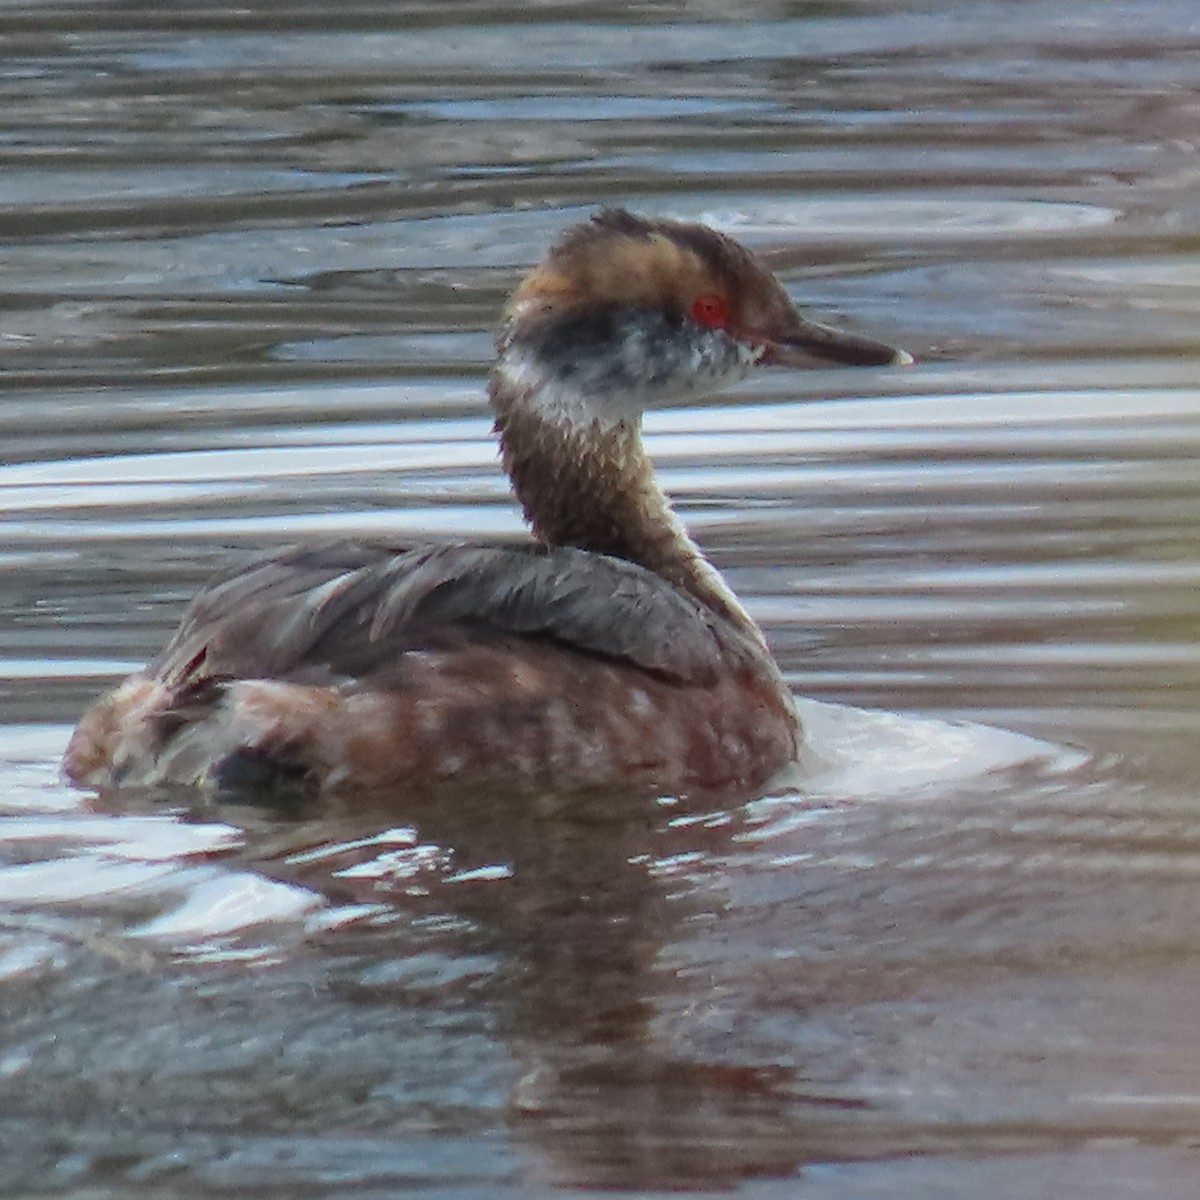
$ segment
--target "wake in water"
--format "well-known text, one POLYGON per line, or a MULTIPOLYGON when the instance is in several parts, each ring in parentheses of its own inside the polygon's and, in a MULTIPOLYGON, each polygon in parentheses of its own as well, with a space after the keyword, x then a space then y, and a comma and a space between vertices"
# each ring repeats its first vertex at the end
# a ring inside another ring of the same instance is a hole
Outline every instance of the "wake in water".
MULTIPOLYGON (((410 891, 427 893, 445 883, 503 883, 513 872, 505 862, 475 863, 470 848, 428 838, 424 829, 442 824, 428 804, 411 814, 399 799, 383 813, 376 797, 370 809, 348 829, 344 807, 324 821, 318 812, 299 822, 227 804, 218 812, 191 809, 179 791, 142 795, 134 811, 103 811, 60 782, 59 761, 69 730, 57 725, 0 729, 0 907, 17 913, 63 914, 62 930, 70 928, 70 913, 109 914, 122 932, 201 958, 272 956, 307 928, 324 929, 375 914, 380 906, 332 900, 325 873, 362 883, 407 881, 410 891), (261 846, 271 847, 266 860, 255 861, 261 846), (136 919, 126 912, 135 899, 136 919)), ((782 835, 810 818, 814 807, 953 799, 987 776, 1019 768, 1050 777, 1086 764, 1087 755, 1025 735, 971 723, 895 714, 803 700, 797 702, 807 739, 801 760, 775 780, 771 794, 751 803, 755 843, 782 835)), ((660 826, 689 824, 676 804, 663 804, 656 817, 660 826)), ((572 805, 565 800, 550 820, 572 821, 572 805)), ((587 801, 588 820, 604 807, 603 797, 587 801)), ((732 828, 741 818, 729 812, 714 822, 732 828)), ((621 801, 614 820, 631 815, 621 801)), ((40 956, 12 962, 37 966, 40 956)))

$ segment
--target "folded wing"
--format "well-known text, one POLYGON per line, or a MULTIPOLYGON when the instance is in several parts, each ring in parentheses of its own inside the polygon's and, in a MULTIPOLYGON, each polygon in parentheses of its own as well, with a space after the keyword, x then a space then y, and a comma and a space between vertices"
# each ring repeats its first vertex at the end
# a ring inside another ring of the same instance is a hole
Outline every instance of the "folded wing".
POLYGON ((516 546, 441 545, 406 548, 366 541, 297 547, 255 561, 216 580, 191 602, 180 628, 155 665, 154 673, 172 687, 185 689, 233 677, 384 688, 405 655, 484 642, 531 639, 551 643, 588 655, 626 663, 679 683, 707 686, 719 677, 722 662, 742 649, 699 602, 636 564, 571 548, 546 549, 533 544, 516 546))

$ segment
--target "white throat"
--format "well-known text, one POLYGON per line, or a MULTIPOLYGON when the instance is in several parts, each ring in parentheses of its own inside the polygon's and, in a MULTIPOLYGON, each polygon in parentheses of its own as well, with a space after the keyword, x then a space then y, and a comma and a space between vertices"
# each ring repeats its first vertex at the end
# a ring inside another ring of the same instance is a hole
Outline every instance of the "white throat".
POLYGON ((577 428, 596 426, 606 431, 620 424, 636 423, 645 410, 685 403, 709 395, 746 378, 762 357, 762 348, 733 340, 717 330, 699 330, 693 338, 656 339, 654 330, 631 320, 624 336, 587 351, 550 362, 539 346, 510 335, 502 340, 494 373, 505 392, 524 397, 528 407, 550 423, 577 428))

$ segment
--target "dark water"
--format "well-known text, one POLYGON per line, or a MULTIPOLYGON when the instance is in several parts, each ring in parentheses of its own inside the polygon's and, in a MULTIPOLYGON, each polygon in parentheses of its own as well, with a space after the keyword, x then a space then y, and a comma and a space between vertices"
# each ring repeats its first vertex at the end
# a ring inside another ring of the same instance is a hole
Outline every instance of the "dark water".
POLYGON ((78 1197, 531 1196, 553 1191, 730 1189, 755 1197, 1194 1197, 1200 1177, 1200 804, 1198 590, 1200 579, 1200 15, 1185 1, 497 5, 493 4, 0 6, 0 1192, 78 1197), (494 461, 480 385, 502 296, 557 232, 602 202, 715 222, 762 250, 814 312, 913 349, 915 371, 775 374, 706 405, 653 415, 648 440, 690 524, 762 622, 804 706, 811 744, 795 788, 732 811, 694 812, 603 797, 569 808, 487 795, 295 822, 150 804, 101 808, 57 782, 57 760, 72 720, 95 692, 152 654, 203 577, 248 550, 319 533, 509 535, 520 525, 494 461))

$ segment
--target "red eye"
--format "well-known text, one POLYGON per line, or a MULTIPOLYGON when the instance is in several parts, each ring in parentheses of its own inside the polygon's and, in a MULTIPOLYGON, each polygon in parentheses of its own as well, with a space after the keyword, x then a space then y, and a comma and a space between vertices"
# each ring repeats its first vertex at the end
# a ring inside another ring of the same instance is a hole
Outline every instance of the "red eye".
POLYGON ((713 328, 722 328, 726 325, 728 318, 728 302, 726 296, 716 293, 705 293, 696 298, 692 305, 690 312, 691 317, 702 325, 713 328))

